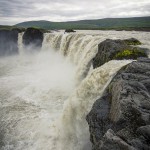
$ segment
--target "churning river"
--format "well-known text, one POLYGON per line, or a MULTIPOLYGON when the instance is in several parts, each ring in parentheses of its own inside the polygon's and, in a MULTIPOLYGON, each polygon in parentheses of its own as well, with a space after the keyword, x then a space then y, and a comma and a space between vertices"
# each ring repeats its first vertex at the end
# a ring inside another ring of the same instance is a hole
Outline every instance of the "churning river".
POLYGON ((98 44, 104 40, 109 38, 112 39, 124 39, 133 37, 138 39, 143 43, 142 47, 150 48, 150 33, 146 32, 110 31, 78 31, 75 33, 65 34, 61 32, 45 33, 43 43, 40 52, 32 52, 33 47, 25 48, 22 43, 23 32, 18 35, 18 39, 19 55, 2 58, 0 60, 0 150, 91 150, 90 136, 88 129, 88 125, 85 118, 95 100, 100 97, 103 91, 117 71, 123 66, 131 62, 133 60, 126 60, 118 61, 116 60, 110 61, 99 68, 93 69, 92 65, 92 61, 98 50, 98 44))

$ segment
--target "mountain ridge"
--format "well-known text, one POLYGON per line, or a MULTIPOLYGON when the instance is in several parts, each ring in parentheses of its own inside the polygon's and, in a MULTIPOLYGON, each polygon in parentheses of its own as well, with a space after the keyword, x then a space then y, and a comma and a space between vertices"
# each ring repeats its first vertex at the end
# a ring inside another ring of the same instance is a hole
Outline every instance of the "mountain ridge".
POLYGON ((141 17, 123 18, 111 18, 95 19, 81 20, 75 21, 57 22, 49 21, 45 20, 29 21, 19 23, 14 26, 21 27, 26 27, 24 28, 30 27, 34 27, 48 29, 71 29, 69 28, 78 29, 98 29, 105 28, 109 29, 114 28, 144 28, 150 28, 150 16, 145 16, 147 17, 141 17))

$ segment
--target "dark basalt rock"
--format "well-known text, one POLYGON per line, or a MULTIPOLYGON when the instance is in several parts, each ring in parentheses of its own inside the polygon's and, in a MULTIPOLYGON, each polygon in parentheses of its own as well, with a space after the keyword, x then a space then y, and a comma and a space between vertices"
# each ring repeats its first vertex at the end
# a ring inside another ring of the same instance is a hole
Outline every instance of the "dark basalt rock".
POLYGON ((32 28, 27 28, 23 36, 23 44, 26 46, 39 47, 39 49, 42 45, 43 39, 43 32, 39 30, 41 29, 32 28))
POLYGON ((131 38, 123 40, 127 45, 141 45, 142 43, 138 40, 134 38, 131 38))
POLYGON ((65 33, 75 32, 77 32, 72 29, 67 29, 66 28, 65 33))
POLYGON ((113 79, 106 89, 101 98, 96 101, 93 106, 90 112, 87 116, 87 121, 89 125, 90 135, 91 135, 90 139, 93 144, 93 150, 150 150, 150 59, 146 58, 140 58, 137 62, 133 62, 123 67, 117 74, 113 79))
POLYGON ((18 53, 18 33, 21 31, 18 29, 14 29, 10 30, 4 29, 2 30, 0 30, 0 56, 6 56, 16 54, 18 53))
POLYGON ((106 39, 105 41, 101 42, 98 46, 98 52, 93 60, 93 67, 96 68, 111 60, 116 59, 116 60, 127 59, 136 59, 140 57, 148 57, 147 54, 147 49, 136 47, 135 47, 128 45, 131 41, 137 41, 134 39, 120 40, 116 40, 106 39))

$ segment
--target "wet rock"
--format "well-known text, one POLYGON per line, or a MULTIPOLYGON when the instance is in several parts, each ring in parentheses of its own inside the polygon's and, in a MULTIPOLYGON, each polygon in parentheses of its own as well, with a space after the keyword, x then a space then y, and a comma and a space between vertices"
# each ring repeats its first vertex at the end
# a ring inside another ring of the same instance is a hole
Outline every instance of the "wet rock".
POLYGON ((7 56, 15 54, 19 53, 18 52, 18 33, 21 31, 18 29, 14 29, 10 30, 5 29, 1 30, 0 31, 0 56, 7 56))
POLYGON ((93 150, 108 150, 106 149, 123 150, 121 149, 128 150, 132 149, 139 150, 150 150, 150 85, 150 59, 141 58, 137 61, 133 62, 123 67, 117 74, 113 79, 104 92, 101 98, 96 101, 93 106, 90 112, 87 116, 87 120, 89 125, 90 135, 91 135, 90 139, 93 144, 93 150))
POLYGON ((23 43, 25 46, 40 47, 42 46, 43 38, 43 33, 40 29, 32 28, 27 28, 23 36, 23 43))
POLYGON ((136 40, 134 39, 120 40, 116 40, 106 39, 105 41, 101 42, 98 46, 98 52, 93 60, 93 67, 96 68, 111 60, 116 59, 114 60, 131 59, 136 59, 140 57, 148 57, 147 53, 147 49, 143 48, 135 47, 126 44, 131 42, 136 43, 136 40), (128 42, 125 42, 126 41, 128 42))

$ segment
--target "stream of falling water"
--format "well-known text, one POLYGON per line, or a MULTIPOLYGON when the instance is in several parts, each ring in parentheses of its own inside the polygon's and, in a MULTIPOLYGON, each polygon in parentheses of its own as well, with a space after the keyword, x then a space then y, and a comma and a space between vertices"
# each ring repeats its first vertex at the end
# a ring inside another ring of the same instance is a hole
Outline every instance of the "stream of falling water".
POLYGON ((91 146, 89 138, 88 126, 86 122, 85 118, 95 100, 100 97, 103 91, 117 71, 123 66, 131 62, 126 60, 118 61, 113 60, 96 69, 92 70, 92 60, 97 52, 97 44, 107 38, 125 38, 132 37, 132 34, 140 40, 144 37, 143 41, 145 47, 149 47, 150 44, 147 38, 150 38, 150 34, 142 32, 120 32, 116 32, 102 32, 98 34, 77 33, 73 34, 51 33, 45 34, 41 52, 30 54, 25 52, 26 50, 22 43, 22 37, 23 33, 19 34, 18 39, 18 43, 20 55, 18 56, 13 56, 0 59, 0 150, 91 150, 91 146))

